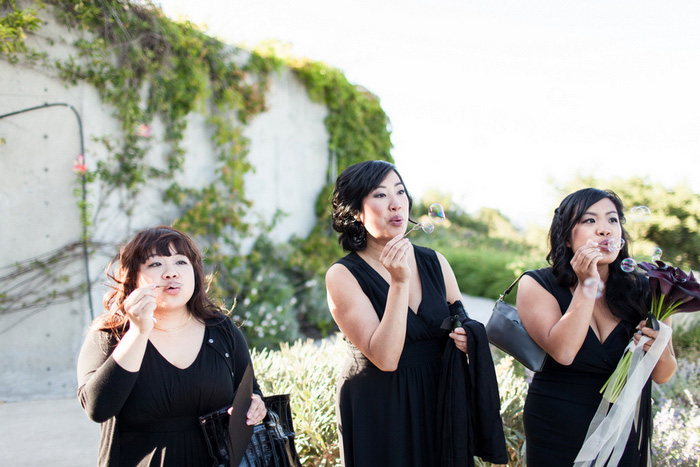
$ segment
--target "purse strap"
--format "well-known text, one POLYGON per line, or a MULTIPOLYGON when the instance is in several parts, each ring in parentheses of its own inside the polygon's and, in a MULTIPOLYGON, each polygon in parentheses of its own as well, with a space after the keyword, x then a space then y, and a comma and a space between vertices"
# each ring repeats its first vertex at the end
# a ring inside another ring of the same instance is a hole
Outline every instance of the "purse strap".
POLYGON ((498 300, 502 300, 507 296, 520 280, 527 271, 526 271, 522 273, 521 273, 505 291, 500 295, 498 300))

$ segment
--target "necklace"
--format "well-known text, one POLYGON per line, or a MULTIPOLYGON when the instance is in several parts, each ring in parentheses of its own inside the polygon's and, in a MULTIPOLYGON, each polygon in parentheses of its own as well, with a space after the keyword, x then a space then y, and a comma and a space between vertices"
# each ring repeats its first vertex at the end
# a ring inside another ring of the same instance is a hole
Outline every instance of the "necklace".
POLYGON ((183 328, 188 325, 192 318, 192 314, 190 314, 189 317, 186 322, 181 325, 177 326, 178 327, 171 328, 165 329, 167 328, 161 328, 154 324, 154 328, 161 331, 167 332, 171 332, 179 330, 183 328))

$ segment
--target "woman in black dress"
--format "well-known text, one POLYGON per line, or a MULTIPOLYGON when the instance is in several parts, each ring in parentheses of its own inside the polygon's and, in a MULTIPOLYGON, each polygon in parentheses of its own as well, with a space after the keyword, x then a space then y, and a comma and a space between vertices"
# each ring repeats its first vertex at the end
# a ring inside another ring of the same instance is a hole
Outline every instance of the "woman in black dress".
POLYGON ((392 164, 382 161, 368 161, 350 166, 338 178, 333 196, 333 228, 340 233, 339 241, 349 254, 329 269, 326 278, 329 307, 336 322, 348 342, 348 355, 339 382, 337 408, 342 457, 345 466, 432 466, 437 464, 436 444, 438 383, 441 359, 446 344, 454 345, 466 353, 467 343, 464 329, 458 328, 448 336, 439 326, 449 315, 448 304, 462 299, 453 271, 443 256, 429 249, 415 246, 404 236, 409 221, 411 200, 402 179, 392 164))
MULTIPOLYGON (((246 342, 239 330, 206 296, 201 256, 194 242, 185 234, 173 228, 161 226, 138 233, 119 253, 115 272, 110 277, 116 282, 104 299, 105 314, 93 323, 83 345, 78 362, 78 395, 81 405, 92 420, 102 423, 98 465, 103 466, 211 466, 213 461, 198 422, 198 417, 231 404, 234 393, 250 360, 246 342)), ((262 420, 267 412, 256 384, 246 422, 252 425, 262 420)))
MULTIPOLYGON (((621 270, 621 261, 628 257, 628 237, 623 227, 624 219, 622 202, 613 192, 589 188, 573 193, 566 197, 555 211, 549 234, 550 250, 547 259, 552 267, 527 272, 520 282, 516 307, 529 334, 549 355, 543 371, 535 374, 529 389, 524 410, 527 462, 529 467, 571 466, 583 444, 589 426, 602 398, 600 390, 615 368, 632 336, 639 340, 638 330, 653 340, 659 333, 646 326, 643 319, 649 309, 649 284, 643 275, 621 270), (620 249, 620 239, 626 240, 620 249)), ((651 381, 643 389, 638 425, 633 427, 620 466, 646 466, 650 462, 651 410, 651 381)), ((666 382, 677 368, 671 341, 652 372, 651 379, 658 383, 666 382)), ((645 345, 645 350, 651 346, 651 341, 645 345)))

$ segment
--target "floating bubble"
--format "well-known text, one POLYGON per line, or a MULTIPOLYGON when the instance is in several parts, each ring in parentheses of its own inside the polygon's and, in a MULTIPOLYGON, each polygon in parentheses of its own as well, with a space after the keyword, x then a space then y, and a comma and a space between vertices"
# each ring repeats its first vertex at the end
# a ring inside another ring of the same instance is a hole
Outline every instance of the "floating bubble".
POLYGON ((604 290, 605 286, 603 282, 598 280, 596 284, 596 280, 592 278, 588 278, 584 281, 583 288, 583 292, 586 297, 598 299, 598 298, 602 297, 604 290))
POLYGON ((652 249, 651 255, 651 259, 653 262, 660 261, 662 253, 662 249, 660 247, 656 247, 652 249))
POLYGON ((629 218, 634 222, 641 222, 645 221, 650 217, 651 213, 650 209, 646 206, 637 206, 630 209, 629 218))
POLYGON ((636 270, 637 265, 636 261, 632 258, 625 258, 621 263, 621 269, 625 272, 630 273, 636 270))
POLYGON ((624 247, 625 241, 623 238, 619 237, 613 237, 608 240, 608 241, 606 245, 607 249, 612 252, 615 252, 620 250, 624 247))
POLYGON ((444 209, 439 203, 432 203, 429 208, 429 215, 432 220, 439 223, 444 221, 446 217, 444 209))

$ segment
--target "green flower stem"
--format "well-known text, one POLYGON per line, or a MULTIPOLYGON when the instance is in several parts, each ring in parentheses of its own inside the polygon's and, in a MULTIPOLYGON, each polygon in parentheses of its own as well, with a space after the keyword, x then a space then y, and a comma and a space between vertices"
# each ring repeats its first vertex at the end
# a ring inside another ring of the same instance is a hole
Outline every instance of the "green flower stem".
POLYGON ((632 352, 626 350, 613 373, 601 389, 600 392, 603 393, 603 398, 613 404, 617 399, 622 391, 626 383, 631 362, 632 352))

